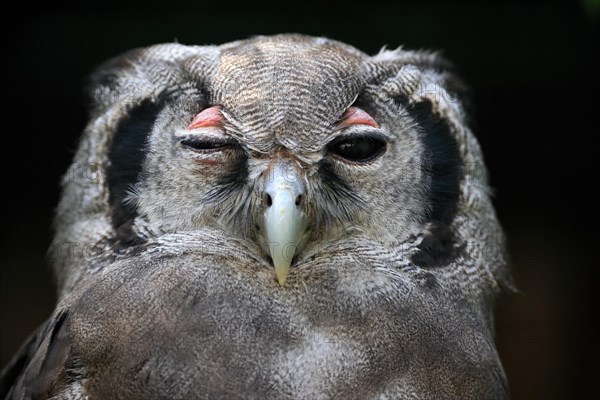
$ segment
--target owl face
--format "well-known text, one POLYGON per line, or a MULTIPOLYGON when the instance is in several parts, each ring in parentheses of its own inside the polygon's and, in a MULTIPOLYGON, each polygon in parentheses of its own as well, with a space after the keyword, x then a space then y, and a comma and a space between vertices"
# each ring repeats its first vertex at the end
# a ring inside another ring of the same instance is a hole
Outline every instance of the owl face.
MULTIPOLYGON (((121 125, 117 137, 134 138, 130 143, 113 143, 113 160, 125 159, 136 149, 143 151, 135 176, 131 176, 113 201, 114 210, 127 209, 127 224, 134 222, 135 236, 194 230, 210 227, 256 243, 264 257, 274 264, 280 284, 284 284, 290 265, 314 254, 338 239, 358 235, 376 238, 384 245, 395 245, 416 234, 432 218, 443 221, 439 208, 450 208, 458 192, 458 182, 452 182, 458 171, 456 144, 432 109, 424 110, 411 105, 408 90, 418 82, 420 75, 402 74, 402 66, 391 66, 368 57, 349 47, 326 41, 292 37, 287 40, 255 39, 249 46, 227 45, 219 51, 219 61, 210 73, 194 73, 192 61, 174 64, 153 65, 155 76, 170 76, 173 84, 154 88, 121 125), (439 160, 443 160, 446 170, 440 172, 439 160)), ((145 65, 140 64, 136 73, 144 75, 145 65)), ((123 171, 123 165, 115 165, 115 170, 123 171)))

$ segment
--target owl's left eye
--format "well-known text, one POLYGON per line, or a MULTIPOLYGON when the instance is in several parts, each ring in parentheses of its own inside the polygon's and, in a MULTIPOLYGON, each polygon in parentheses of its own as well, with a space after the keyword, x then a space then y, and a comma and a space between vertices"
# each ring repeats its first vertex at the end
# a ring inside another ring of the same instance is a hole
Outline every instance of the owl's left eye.
POLYGON ((328 151, 337 156, 349 161, 362 163, 372 161, 384 153, 386 149, 386 141, 378 137, 370 136, 361 136, 359 137, 347 138, 335 141, 329 146, 328 151))

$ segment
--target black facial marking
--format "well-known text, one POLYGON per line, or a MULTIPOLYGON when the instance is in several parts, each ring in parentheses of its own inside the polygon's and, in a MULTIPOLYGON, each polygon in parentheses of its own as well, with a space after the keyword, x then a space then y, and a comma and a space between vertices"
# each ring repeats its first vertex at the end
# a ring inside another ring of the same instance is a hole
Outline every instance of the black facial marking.
POLYGON ((458 202, 460 183, 462 176, 460 155, 457 143, 446 121, 433 112, 431 101, 424 100, 418 103, 410 104, 406 106, 409 114, 421 128, 423 133, 423 138, 430 162, 429 171, 433 177, 429 195, 432 208, 430 217, 432 221, 450 224, 454 216, 458 202))
POLYGON ((425 268, 437 268, 446 266, 454 260, 460 253, 464 247, 457 247, 453 236, 449 228, 445 224, 436 223, 425 236, 418 247, 420 251, 414 254, 411 259, 415 265, 425 268))
POLYGON ((159 109, 158 105, 146 99, 119 122, 109 153, 109 165, 106 171, 109 190, 109 202, 111 213, 112 224, 116 232, 119 245, 126 247, 140 243, 141 239, 134 233, 132 226, 138 211, 132 206, 124 203, 124 199, 133 185, 138 182, 145 157, 148 137, 154 125, 159 109))
POLYGON ((461 161, 458 145, 447 122, 442 118, 433 112, 433 107, 431 102, 425 99, 417 103, 411 103, 405 96, 398 96, 393 100, 407 110, 410 116, 418 125, 422 131, 422 138, 426 149, 429 165, 427 172, 431 175, 432 181, 428 196, 431 208, 429 218, 433 228, 420 244, 420 252, 413 256, 413 263, 423 267, 438 267, 446 265, 456 257, 457 253, 452 235, 448 227, 452 222, 458 205, 460 182, 462 178, 461 161))
POLYGON ((416 280, 420 283, 421 286, 429 290, 433 290, 438 288, 439 287, 439 283, 436 277, 431 273, 426 271, 427 272, 422 272, 415 275, 416 280))

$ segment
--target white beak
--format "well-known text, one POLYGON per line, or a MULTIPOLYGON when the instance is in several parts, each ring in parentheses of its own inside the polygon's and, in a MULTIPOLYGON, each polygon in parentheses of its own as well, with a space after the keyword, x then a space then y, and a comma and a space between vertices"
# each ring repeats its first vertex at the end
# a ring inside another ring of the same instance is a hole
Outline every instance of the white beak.
POLYGON ((304 232, 306 227, 304 215, 301 209, 301 204, 304 194, 304 186, 301 178, 292 166, 288 163, 278 162, 267 176, 263 194, 263 200, 265 208, 264 223, 268 249, 272 259, 279 284, 284 287, 291 262, 304 232))

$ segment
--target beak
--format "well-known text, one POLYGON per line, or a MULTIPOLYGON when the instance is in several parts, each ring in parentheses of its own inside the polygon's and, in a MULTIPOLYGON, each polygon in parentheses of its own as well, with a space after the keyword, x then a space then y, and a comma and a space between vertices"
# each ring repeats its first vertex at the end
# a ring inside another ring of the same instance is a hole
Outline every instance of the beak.
POLYGON ((264 215, 264 226, 269 252, 273 261, 279 285, 284 286, 291 262, 305 230, 306 226, 305 216, 301 209, 301 205, 305 192, 304 185, 301 178, 292 165, 284 162, 277 162, 268 175, 264 187, 263 197, 264 215))

